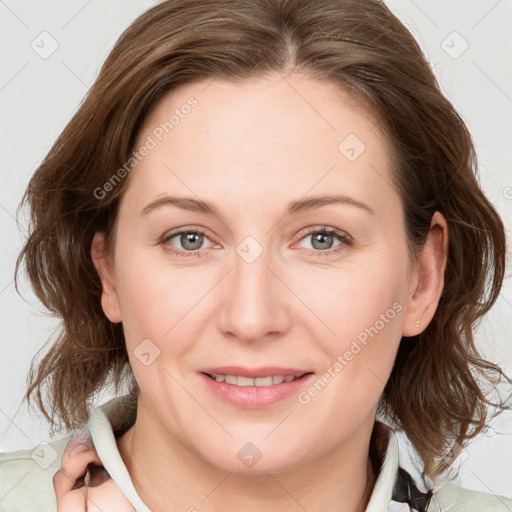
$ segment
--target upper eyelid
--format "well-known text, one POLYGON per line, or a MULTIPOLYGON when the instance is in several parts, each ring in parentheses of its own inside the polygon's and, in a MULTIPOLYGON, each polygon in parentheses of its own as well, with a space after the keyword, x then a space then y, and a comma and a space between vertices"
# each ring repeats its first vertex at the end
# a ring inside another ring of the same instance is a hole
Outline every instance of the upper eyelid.
POLYGON ((186 227, 182 228, 178 228, 177 230, 173 230, 165 233, 162 237, 163 241, 174 237, 181 234, 186 233, 198 233, 203 235, 208 236, 208 231, 205 229, 201 227, 186 227))
POLYGON ((338 236, 344 236, 348 238, 350 235, 344 231, 340 229, 329 226, 319 225, 315 225, 303 229, 300 231, 298 236, 307 236, 313 233, 321 232, 325 232, 329 234, 334 234, 338 236))
MULTIPOLYGON (((207 231, 200 228, 181 228, 176 231, 173 231, 165 234, 162 238, 162 242, 166 242, 175 237, 181 235, 185 233, 194 233, 199 234, 205 236, 211 243, 215 243, 208 234, 207 231)), ((188 251, 191 252, 193 251, 188 251)))

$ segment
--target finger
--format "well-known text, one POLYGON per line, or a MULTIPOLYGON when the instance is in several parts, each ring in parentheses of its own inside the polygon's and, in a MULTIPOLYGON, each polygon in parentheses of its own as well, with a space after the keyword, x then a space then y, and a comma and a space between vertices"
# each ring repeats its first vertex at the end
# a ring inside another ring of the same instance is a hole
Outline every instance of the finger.
MULTIPOLYGON (((95 487, 87 487, 87 501, 85 495, 85 487, 67 491, 56 491, 58 512, 133 512, 134 508, 129 502, 113 480, 110 477, 102 483, 97 483, 95 487)), ((57 484, 56 489, 64 488, 64 485, 57 484)), ((69 478, 64 475, 64 478, 69 478)))
POLYGON ((53 480, 59 512, 110 512, 133 512, 134 508, 117 486, 103 466, 95 450, 91 439, 87 432, 81 432, 72 439, 68 444, 62 458, 62 468, 54 475, 53 480), (85 493, 84 483, 88 483, 87 500, 85 493))
POLYGON ((62 458, 62 466, 60 470, 56 472, 53 478, 53 483, 57 498, 61 497, 72 489, 76 481, 85 475, 87 466, 91 463, 101 465, 101 461, 92 445, 80 439, 73 438, 68 444, 62 458))
POLYGON ((86 509, 86 502, 84 493, 86 488, 84 488, 69 492, 57 498, 57 512, 89 512, 88 506, 86 509))
POLYGON ((134 512, 134 508, 120 490, 112 479, 111 479, 97 487, 91 487, 88 489, 87 512, 134 512))
POLYGON ((73 489, 76 481, 82 479, 85 475, 88 464, 92 462, 96 464, 101 465, 99 458, 94 451, 87 449, 88 450, 76 453, 71 456, 66 458, 63 462, 62 468, 56 472, 53 478, 54 487, 56 491, 68 492, 73 489))
POLYGON ((85 497, 85 487, 71 491, 60 497, 57 502, 58 512, 134 512, 134 508, 117 486, 111 479, 96 487, 88 487, 87 500, 85 497), (86 507, 85 501, 87 501, 86 507))
POLYGON ((66 499, 68 499, 69 495, 75 496, 80 494, 82 496, 81 500, 83 505, 84 501, 83 494, 85 490, 85 487, 80 488, 82 489, 73 490, 74 482, 75 484, 76 479, 65 472, 63 469, 58 470, 53 477, 53 485, 57 501, 58 506, 67 502, 66 499))
MULTIPOLYGON (((81 431, 75 435, 68 444, 64 452, 62 460, 63 466, 67 467, 68 464, 74 464, 73 468, 77 466, 76 457, 81 454, 88 453, 91 458, 91 462, 102 464, 95 449, 93 441, 88 432, 81 431)), ((70 466, 70 471, 73 471, 71 465, 70 466)), ((82 457, 82 460, 87 457, 82 457)))

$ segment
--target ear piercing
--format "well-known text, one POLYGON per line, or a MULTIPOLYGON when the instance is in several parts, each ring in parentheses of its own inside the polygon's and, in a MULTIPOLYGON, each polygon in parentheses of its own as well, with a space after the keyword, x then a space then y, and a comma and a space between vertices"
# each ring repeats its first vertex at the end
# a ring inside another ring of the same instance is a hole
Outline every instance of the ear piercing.
POLYGON ((420 326, 420 321, 418 320, 417 319, 415 326, 418 330, 420 326))

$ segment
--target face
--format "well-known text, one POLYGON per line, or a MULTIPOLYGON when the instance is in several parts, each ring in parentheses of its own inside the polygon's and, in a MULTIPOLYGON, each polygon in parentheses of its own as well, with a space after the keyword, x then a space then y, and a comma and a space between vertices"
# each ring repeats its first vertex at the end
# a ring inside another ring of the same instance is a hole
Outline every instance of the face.
POLYGON ((399 341, 417 318, 414 302, 419 273, 408 257, 401 200, 391 183, 389 147, 374 118, 330 83, 294 75, 286 79, 271 75, 239 85, 217 81, 187 85, 164 97, 146 120, 136 144, 150 148, 132 171, 120 206, 114 251, 103 270, 103 307, 110 320, 123 322, 131 365, 141 390, 140 404, 155 428, 214 466, 237 472, 281 471, 332 452, 355 437, 362 425, 373 425, 375 410, 394 361, 399 341), (258 456, 262 458, 252 467, 241 459, 258 456), (172 129, 161 129, 175 112, 172 129))

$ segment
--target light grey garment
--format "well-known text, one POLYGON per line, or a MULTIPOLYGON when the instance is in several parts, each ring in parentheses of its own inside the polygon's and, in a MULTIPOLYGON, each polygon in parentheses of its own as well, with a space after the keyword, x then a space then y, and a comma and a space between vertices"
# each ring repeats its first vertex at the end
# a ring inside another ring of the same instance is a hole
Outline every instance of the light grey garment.
MULTIPOLYGON (((71 434, 63 439, 39 445, 33 449, 0 454, 0 512, 57 512, 57 507, 52 478, 61 465, 62 456, 68 443, 73 438, 71 434)), ((150 512, 136 491, 116 444, 116 436, 119 431, 124 431, 134 422, 136 412, 134 402, 127 396, 116 398, 97 408, 91 416, 84 428, 89 431, 99 456, 110 475, 137 512, 150 512)), ((424 511, 429 512, 512 512, 512 499, 500 496, 463 489, 450 482, 438 488, 433 489, 433 495, 424 511)), ((398 440, 392 428, 379 421, 380 425, 387 435, 387 449, 366 512, 403 512, 415 509, 409 504, 393 501, 395 484, 399 475, 398 452, 398 440)))

